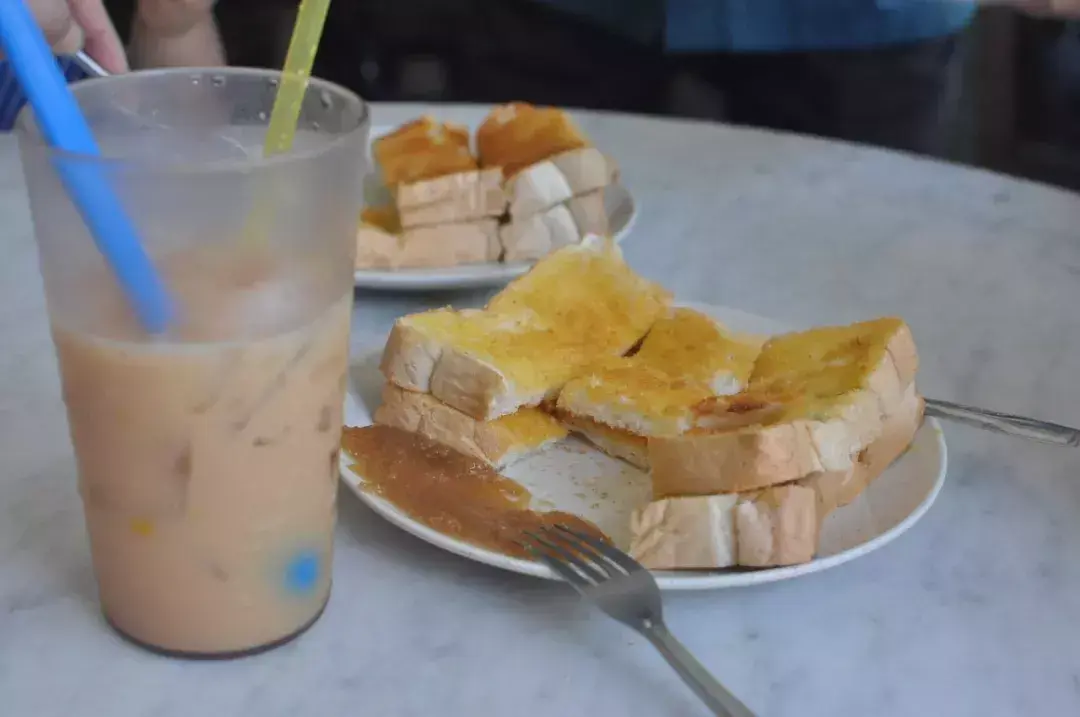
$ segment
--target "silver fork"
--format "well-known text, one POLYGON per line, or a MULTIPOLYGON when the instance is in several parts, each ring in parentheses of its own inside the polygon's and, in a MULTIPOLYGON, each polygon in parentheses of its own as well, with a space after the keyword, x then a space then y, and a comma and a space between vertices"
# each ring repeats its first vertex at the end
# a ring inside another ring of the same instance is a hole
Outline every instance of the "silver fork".
POLYGON ((598 539, 561 526, 543 529, 540 534, 526 532, 528 548, 583 596, 592 602, 610 617, 630 627, 648 639, 687 684, 715 715, 722 717, 754 717, 753 713, 715 679, 668 630, 663 622, 661 593, 651 573, 626 554, 598 539))

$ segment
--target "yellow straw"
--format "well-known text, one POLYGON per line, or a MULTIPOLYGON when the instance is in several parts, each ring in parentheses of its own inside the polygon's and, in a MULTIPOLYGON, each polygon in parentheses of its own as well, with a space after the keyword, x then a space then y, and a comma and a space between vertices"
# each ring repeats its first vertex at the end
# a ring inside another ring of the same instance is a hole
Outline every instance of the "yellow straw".
POLYGON ((271 113, 264 148, 264 157, 290 150, 293 142, 304 97, 330 4, 330 0, 302 0, 299 7, 284 66, 281 81, 271 113))
MULTIPOLYGON (((264 144, 264 157, 288 151, 292 146, 307 87, 331 0, 302 0, 297 15, 278 89, 272 109, 264 144)), ((270 187, 262 187, 256 198, 256 205, 241 234, 248 244, 264 239, 271 225, 274 204, 274 193, 269 191, 270 187)))

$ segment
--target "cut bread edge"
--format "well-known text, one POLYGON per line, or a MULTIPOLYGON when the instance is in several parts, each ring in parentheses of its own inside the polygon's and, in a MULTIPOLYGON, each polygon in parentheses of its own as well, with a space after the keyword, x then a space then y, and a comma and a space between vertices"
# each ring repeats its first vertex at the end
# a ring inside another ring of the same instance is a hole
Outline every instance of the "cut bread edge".
POLYGON ((863 388, 841 399, 837 414, 823 419, 811 417, 729 430, 695 430, 676 436, 650 437, 649 451, 653 474, 655 497, 743 492, 795 481, 819 473, 847 471, 855 465, 857 456, 881 434, 885 417, 899 405, 913 382, 917 366, 917 354, 909 329, 904 325, 889 338, 882 360, 868 375, 863 388))
POLYGON ((486 422, 477 420, 441 402, 429 394, 415 393, 390 384, 384 387, 381 404, 375 412, 374 423, 391 426, 422 435, 462 453, 484 460, 497 469, 503 469, 516 461, 557 442, 567 436, 567 431, 558 421, 537 409, 521 409, 527 413, 486 422))

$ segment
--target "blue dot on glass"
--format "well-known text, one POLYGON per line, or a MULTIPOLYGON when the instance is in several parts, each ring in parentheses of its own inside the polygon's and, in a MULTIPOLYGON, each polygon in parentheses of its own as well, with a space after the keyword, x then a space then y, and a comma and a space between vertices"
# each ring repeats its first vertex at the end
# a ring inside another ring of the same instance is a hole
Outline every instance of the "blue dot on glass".
POLYGON ((286 586, 292 593, 305 594, 314 590, 318 582, 320 570, 320 559, 316 551, 306 550, 295 555, 289 562, 286 568, 285 577, 286 586))

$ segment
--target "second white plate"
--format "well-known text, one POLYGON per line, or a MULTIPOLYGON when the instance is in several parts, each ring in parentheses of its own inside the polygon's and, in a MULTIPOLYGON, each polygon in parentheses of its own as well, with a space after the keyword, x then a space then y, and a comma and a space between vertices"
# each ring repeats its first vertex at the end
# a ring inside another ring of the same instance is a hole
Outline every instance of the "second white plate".
MULTIPOLYGON (((525 273, 532 266, 531 262, 493 263, 464 265, 442 268, 425 268, 390 270, 356 270, 355 275, 355 285, 360 288, 388 291, 415 291, 464 289, 495 286, 500 286, 525 273)), ((637 210, 633 197, 622 184, 614 184, 605 189, 605 206, 612 235, 618 243, 628 234, 636 218, 637 210)))
MULTIPOLYGON (((694 590, 736 587, 787 579, 824 570, 863 556, 895 539, 918 521, 934 501, 946 479, 946 445, 938 422, 927 418, 907 453, 876 480, 855 502, 830 514, 823 525, 818 557, 809 563, 772 569, 669 572, 654 573, 662 590, 694 590)), ((531 490, 534 510, 563 510, 592 521, 619 546, 625 549, 629 541, 629 512, 647 502, 651 492, 648 475, 573 438, 511 466, 504 474, 531 490)), ((363 477, 352 472, 349 459, 343 454, 341 464, 342 479, 360 499, 393 524, 438 547, 476 561, 515 572, 556 580, 556 576, 545 565, 500 554, 443 534, 411 518, 389 502, 362 490, 363 477)), ((346 426, 369 426, 384 382, 377 368, 379 351, 355 358, 345 406, 346 426)), ((787 329, 773 321, 724 307, 693 306, 736 330, 762 334, 778 333, 787 329)))

